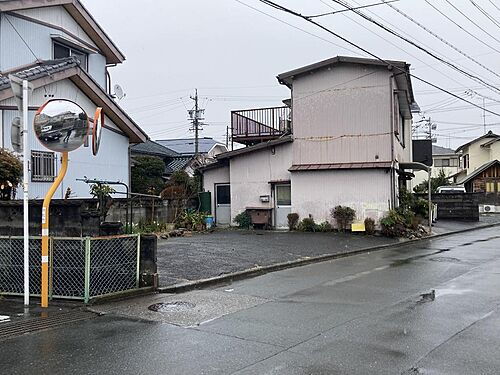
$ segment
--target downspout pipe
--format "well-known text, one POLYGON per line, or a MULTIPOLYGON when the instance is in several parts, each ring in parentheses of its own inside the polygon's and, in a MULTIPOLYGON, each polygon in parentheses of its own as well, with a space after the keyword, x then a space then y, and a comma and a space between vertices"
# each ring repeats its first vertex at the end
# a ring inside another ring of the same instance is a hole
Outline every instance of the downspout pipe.
POLYGON ((391 148, 391 177, 390 175, 391 183, 391 205, 390 209, 394 209, 395 207, 396 194, 395 189, 395 169, 394 146, 394 103, 394 89, 393 85, 394 75, 393 73, 390 77, 390 122, 391 122, 390 126, 391 130, 390 134, 391 148))

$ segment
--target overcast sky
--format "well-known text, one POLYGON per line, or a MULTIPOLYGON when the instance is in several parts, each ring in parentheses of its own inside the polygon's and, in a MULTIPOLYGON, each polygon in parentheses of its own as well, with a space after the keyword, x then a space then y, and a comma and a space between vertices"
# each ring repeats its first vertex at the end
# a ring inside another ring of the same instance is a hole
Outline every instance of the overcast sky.
MULTIPOLYGON (((305 21, 271 8, 256 0, 83 0, 85 5, 126 56, 127 60, 119 66, 111 69, 113 83, 120 83, 127 95, 120 103, 153 140, 191 136, 186 110, 192 107, 193 101, 189 98, 197 87, 207 123, 201 135, 223 140, 230 118, 230 110, 282 105, 281 100, 289 96, 289 90, 277 83, 276 74, 338 55, 365 55, 351 46, 305 21)), ((424 0, 400 0, 391 4, 452 45, 448 46, 387 5, 379 5, 362 11, 390 27, 406 33, 421 46, 436 53, 489 83, 500 88, 500 0, 428 0, 451 19, 447 19, 424 0), (450 3, 465 14, 460 14, 450 3)), ((351 12, 315 18, 318 22, 383 58, 404 60, 412 65, 412 73, 482 106, 484 98, 487 109, 500 112, 500 93, 468 78, 351 12), (466 90, 474 90, 476 94, 465 95, 466 90)), ((483 111, 413 79, 416 100, 427 116, 437 123, 438 145, 455 148, 469 139, 483 134, 483 111)), ((275 0, 280 4, 309 15, 344 9, 330 0, 275 0)), ((500 131, 500 116, 486 114, 487 130, 500 131)), ((354 6, 376 3, 381 0, 348 0, 354 6)))

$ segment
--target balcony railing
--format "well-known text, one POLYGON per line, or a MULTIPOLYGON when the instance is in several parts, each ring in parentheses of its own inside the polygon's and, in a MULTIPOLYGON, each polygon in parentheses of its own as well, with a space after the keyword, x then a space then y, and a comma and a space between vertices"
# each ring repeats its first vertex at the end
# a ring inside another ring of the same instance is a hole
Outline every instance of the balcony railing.
POLYGON ((241 144, 251 145, 265 141, 275 139, 283 135, 291 133, 292 128, 291 113, 291 109, 287 106, 279 107, 232 111, 231 115, 232 131, 232 140, 241 144))

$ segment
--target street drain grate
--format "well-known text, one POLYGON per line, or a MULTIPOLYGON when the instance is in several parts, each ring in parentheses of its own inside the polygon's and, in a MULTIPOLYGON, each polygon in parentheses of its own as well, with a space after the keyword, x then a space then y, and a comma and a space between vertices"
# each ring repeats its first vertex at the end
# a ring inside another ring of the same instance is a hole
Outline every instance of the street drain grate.
POLYGON ((149 306, 148 309, 155 312, 179 312, 188 310, 193 309, 196 305, 193 303, 185 301, 172 301, 174 302, 158 303, 149 306))
POLYGON ((12 322, 5 322, 0 325, 0 341, 9 339, 26 334, 38 331, 56 328, 60 326, 78 321, 94 318, 96 315, 89 312, 79 310, 77 311, 73 311, 53 314, 47 317, 40 317, 17 320, 12 322))

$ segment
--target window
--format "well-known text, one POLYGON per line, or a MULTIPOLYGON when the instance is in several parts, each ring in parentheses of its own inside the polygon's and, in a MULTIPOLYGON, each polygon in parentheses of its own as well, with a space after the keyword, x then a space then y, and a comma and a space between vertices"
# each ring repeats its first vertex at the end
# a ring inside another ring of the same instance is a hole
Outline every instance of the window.
POLYGON ((468 167, 469 169, 469 155, 467 154, 462 157, 463 163, 463 168, 467 169, 468 167))
POLYGON ((458 167, 458 160, 457 158, 453 158, 451 159, 450 160, 450 166, 453 167, 458 167))
POLYGON ((64 58, 69 57, 75 57, 80 63, 82 69, 87 70, 87 65, 88 55, 85 53, 67 46, 58 43, 54 43, 54 59, 64 58))
POLYGON ((230 189, 230 185, 217 185, 216 188, 216 204, 225 204, 229 205, 231 202, 230 189))
POLYGON ((291 204, 291 185, 276 185, 276 202, 278 206, 290 206, 291 204))
POLYGON ((493 182, 486 182, 486 192, 490 193, 495 192, 495 183, 493 182))
POLYGON ((55 173, 55 153, 51 152, 39 151, 31 151, 31 180, 34 182, 50 182, 54 181, 55 173))

